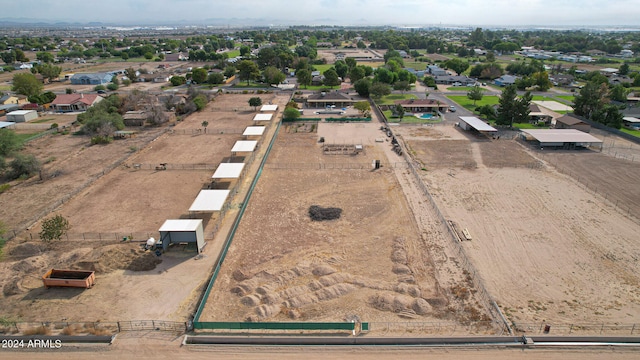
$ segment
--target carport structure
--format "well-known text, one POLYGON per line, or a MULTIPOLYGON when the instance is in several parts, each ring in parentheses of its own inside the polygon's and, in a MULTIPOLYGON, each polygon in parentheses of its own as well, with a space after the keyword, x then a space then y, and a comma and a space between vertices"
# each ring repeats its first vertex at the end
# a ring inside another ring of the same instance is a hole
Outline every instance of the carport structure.
POLYGON ((226 201, 229 195, 230 190, 222 189, 220 190, 201 190, 189 209, 189 213, 198 212, 214 212, 221 211, 224 207, 226 201))
POLYGON ((239 152, 254 152, 257 146, 257 141, 255 140, 238 140, 234 145, 231 150, 232 156, 234 156, 239 152))
POLYGON ((246 139, 250 137, 258 137, 263 135, 265 130, 265 126, 249 126, 247 127, 246 127, 242 135, 245 136, 245 140, 246 139))
POLYGON ((212 176, 212 179, 216 180, 217 179, 236 179, 240 177, 245 165, 244 163, 221 163, 216 170, 212 176))
POLYGON ((459 127, 465 130, 474 130, 481 133, 494 133, 498 131, 498 130, 489 125, 480 119, 475 117, 459 116, 460 122, 458 123, 459 127))
POLYGON ((568 149, 574 149, 578 147, 588 147, 592 145, 599 145, 601 150, 602 148, 603 141, 587 133, 574 129, 528 129, 520 131, 524 134, 520 136, 525 140, 533 140, 538 141, 541 149, 546 147, 568 149))
POLYGON ((273 104, 266 104, 262 106, 260 110, 262 112, 266 112, 271 111, 269 112, 274 112, 277 110, 278 106, 279 105, 273 104))
POLYGON ((259 113, 254 116, 253 121, 270 121, 272 118, 273 114, 270 113, 266 114, 259 113))

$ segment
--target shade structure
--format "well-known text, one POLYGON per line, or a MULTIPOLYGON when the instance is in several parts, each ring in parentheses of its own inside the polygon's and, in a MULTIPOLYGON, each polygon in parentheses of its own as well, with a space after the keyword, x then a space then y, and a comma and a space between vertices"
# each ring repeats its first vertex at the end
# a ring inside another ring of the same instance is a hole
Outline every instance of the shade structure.
MULTIPOLYGON (((465 123, 472 128, 480 132, 497 132, 497 129, 494 128, 489 125, 480 119, 473 117, 472 117, 463 116, 459 117, 461 121, 465 123)), ((466 126, 460 126, 466 130, 466 126)))
POLYGON ((250 126, 246 128, 245 129, 243 133, 244 136, 262 136, 265 130, 265 126, 250 126))
POLYGON ((169 219, 163 224, 159 230, 160 234, 160 241, 163 250, 167 251, 170 244, 189 243, 195 243, 198 252, 201 252, 205 245, 203 226, 203 219, 169 219))
POLYGON ((216 179, 222 179, 224 178, 229 179, 234 179, 239 178, 243 169, 245 165, 244 163, 221 163, 218 167, 211 178, 216 179))
POLYGON ((10 127, 15 125, 15 122, 6 122, 0 121, 0 128, 10 127))
POLYGON ((163 224, 159 230, 160 232, 167 231, 195 231, 202 223, 202 219, 167 219, 163 224))
POLYGON ((278 106, 279 105, 266 104, 268 105, 263 105, 260 110, 261 111, 276 111, 278 106))
POLYGON ((537 140, 542 144, 555 144, 572 143, 595 144, 602 143, 603 141, 589 134, 576 129, 523 129, 522 132, 528 134, 537 140))
POLYGON ((220 211, 223 207, 228 196, 231 190, 201 190, 189 209, 190 212, 209 212, 220 211))
POLYGON ((236 141, 231 151, 232 152, 253 152, 255 149, 257 145, 257 141, 253 140, 242 140, 240 141, 236 141))
POLYGON ((270 121, 272 118, 273 114, 269 114, 271 113, 267 114, 257 114, 255 115, 253 120, 256 121, 270 121))

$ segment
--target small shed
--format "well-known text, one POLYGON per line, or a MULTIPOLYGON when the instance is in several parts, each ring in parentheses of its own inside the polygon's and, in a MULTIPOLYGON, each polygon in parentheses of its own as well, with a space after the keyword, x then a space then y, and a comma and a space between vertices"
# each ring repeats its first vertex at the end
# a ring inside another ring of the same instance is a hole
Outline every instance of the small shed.
POLYGON ((481 133, 488 132, 494 133, 498 131, 480 119, 475 117, 459 116, 460 122, 458 123, 459 127, 465 130, 474 130, 481 133))
POLYGON ((170 219, 165 221, 159 230, 160 234, 160 242, 164 251, 166 251, 171 243, 195 243, 197 248, 198 253, 201 252, 205 245, 203 226, 203 222, 202 219, 170 219))
POLYGON ((557 119, 556 118, 555 127, 557 129, 572 129, 579 130, 586 133, 590 132, 591 128, 591 125, 580 119, 571 115, 567 114, 557 119))
POLYGON ((14 111, 7 114, 7 121, 18 123, 21 122, 26 122, 37 119, 38 115, 37 111, 33 110, 16 110, 18 111, 14 111))

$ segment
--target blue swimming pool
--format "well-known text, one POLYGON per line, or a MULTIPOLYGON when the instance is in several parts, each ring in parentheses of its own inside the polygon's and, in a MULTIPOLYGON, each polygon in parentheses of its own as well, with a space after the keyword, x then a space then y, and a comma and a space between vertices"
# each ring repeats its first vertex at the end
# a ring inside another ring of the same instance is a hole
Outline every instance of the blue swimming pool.
POLYGON ((420 118, 425 119, 431 119, 433 116, 433 114, 425 113, 426 114, 422 114, 420 117, 420 118))

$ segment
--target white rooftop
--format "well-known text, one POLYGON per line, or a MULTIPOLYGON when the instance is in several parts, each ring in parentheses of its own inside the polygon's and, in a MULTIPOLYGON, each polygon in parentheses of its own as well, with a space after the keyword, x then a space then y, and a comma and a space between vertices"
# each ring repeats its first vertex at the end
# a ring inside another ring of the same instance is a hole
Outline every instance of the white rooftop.
POLYGON ((201 190, 189 209, 190 212, 207 212, 220 211, 224 205, 225 202, 231 190, 201 190))
POLYGON ((640 123, 640 119, 633 117, 623 117, 623 120, 629 122, 636 123, 640 123))
POLYGON ((572 143, 602 143, 603 141, 589 134, 576 129, 523 129, 521 131, 532 136, 541 143, 565 143, 563 142, 572 143))
POLYGON ((225 178, 239 178, 242 171, 245 165, 244 163, 221 163, 213 174, 212 178, 216 179, 225 178))
POLYGON ((170 219, 166 220, 159 230, 160 232, 173 231, 195 231, 202 223, 202 219, 170 219))
POLYGON ((263 105, 260 110, 261 111, 276 111, 278 106, 279 105, 273 105, 269 104, 267 105, 263 105))
POLYGON ((497 130, 484 122, 484 121, 475 117, 460 116, 459 118, 466 123, 478 131, 496 132, 497 130))
POLYGON ((7 114, 9 115, 23 115, 31 113, 36 112, 36 110, 15 110, 17 111, 13 111, 9 113, 7 114))
POLYGON ((236 142, 231 150, 231 152, 252 152, 254 151, 256 146, 257 146, 257 141, 253 140, 242 140, 240 141, 236 141, 236 142))
POLYGON ((272 119, 272 115, 274 114, 256 114, 253 120, 256 121, 269 121, 272 119))
POLYGON ((4 122, 0 121, 0 128, 3 128, 12 126, 16 124, 15 122, 4 122))
POLYGON ((248 126, 243 133, 244 136, 260 136, 264 134, 265 128, 264 126, 248 126))

